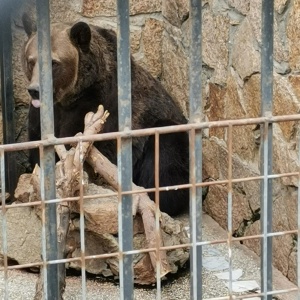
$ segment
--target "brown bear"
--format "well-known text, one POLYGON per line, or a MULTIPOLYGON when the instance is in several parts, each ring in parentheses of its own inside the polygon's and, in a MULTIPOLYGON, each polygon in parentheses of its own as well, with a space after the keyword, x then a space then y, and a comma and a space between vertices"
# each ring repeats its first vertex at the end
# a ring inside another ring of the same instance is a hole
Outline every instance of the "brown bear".
MULTIPOLYGON (((105 124, 103 132, 118 132, 117 68, 117 43, 116 34, 111 30, 105 29, 82 22, 73 25, 57 23, 51 24, 51 36, 55 133, 56 137, 67 137, 83 131, 83 123, 85 114, 90 111, 95 111, 100 103, 110 112, 110 116, 105 124)), ((131 56, 132 106, 132 129, 137 129, 182 124, 187 122, 181 110, 159 81, 152 77, 147 71, 137 64, 131 56)), ((188 136, 186 132, 180 133, 165 134, 160 136, 159 167, 159 180, 160 186, 168 186, 189 183, 189 165, 188 136)), ((30 140, 41 140, 40 115, 40 106, 37 41, 36 27, 34 22, 25 14, 23 18, 23 23, 28 39, 24 46, 23 57, 23 64, 26 75, 29 81, 28 91, 32 99, 30 104, 28 130, 30 140)), ((145 188, 154 187, 154 136, 133 138, 132 157, 133 179, 134 183, 145 188)), ((189 205, 189 189, 181 189, 176 191, 160 192, 160 209, 171 215, 179 214, 189 205)), ((116 141, 95 142, 95 146, 113 163, 117 163, 116 141)), ((32 166, 39 161, 38 150, 31 150, 29 159, 32 166)), ((150 193, 150 198, 154 200, 154 193, 150 193)))

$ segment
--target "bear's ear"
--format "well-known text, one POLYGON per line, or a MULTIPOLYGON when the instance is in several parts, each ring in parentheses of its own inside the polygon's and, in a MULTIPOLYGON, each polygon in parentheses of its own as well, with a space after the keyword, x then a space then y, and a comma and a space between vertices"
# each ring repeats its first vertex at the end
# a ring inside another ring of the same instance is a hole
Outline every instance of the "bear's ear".
POLYGON ((83 22, 79 22, 72 26, 72 27, 70 31, 70 38, 73 43, 80 48, 85 52, 89 50, 89 47, 91 39, 91 30, 88 24, 87 24, 83 22))
POLYGON ((28 37, 32 36, 31 35, 37 31, 36 23, 31 18, 27 13, 24 13, 22 17, 22 21, 24 29, 28 37))

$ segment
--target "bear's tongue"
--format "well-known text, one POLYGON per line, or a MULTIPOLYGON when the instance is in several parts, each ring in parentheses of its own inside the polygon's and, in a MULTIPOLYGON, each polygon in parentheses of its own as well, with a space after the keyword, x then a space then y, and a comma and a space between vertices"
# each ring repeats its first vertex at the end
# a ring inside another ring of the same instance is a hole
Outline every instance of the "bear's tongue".
POLYGON ((36 99, 34 99, 32 100, 32 104, 35 108, 39 108, 41 104, 40 100, 36 99))

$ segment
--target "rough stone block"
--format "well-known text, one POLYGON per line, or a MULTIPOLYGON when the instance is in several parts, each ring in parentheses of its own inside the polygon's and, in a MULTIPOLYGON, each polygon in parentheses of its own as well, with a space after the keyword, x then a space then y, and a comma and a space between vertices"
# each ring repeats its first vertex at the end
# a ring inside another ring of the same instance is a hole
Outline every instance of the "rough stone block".
POLYGON ((152 18, 150 18, 145 21, 145 25, 142 37, 143 44, 144 50, 144 61, 143 65, 153 76, 157 78, 161 77, 162 69, 162 44, 163 24, 162 22, 152 18))

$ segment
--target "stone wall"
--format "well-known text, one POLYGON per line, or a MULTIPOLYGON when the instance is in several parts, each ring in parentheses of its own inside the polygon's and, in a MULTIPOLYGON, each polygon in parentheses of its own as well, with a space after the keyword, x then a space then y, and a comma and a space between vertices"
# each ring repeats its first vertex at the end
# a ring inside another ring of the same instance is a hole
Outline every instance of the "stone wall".
MULTIPOLYGON (((260 100, 261 0, 203 0, 203 107, 207 121, 255 117, 260 116, 260 100)), ((131 48, 134 58, 161 81, 178 102, 187 116, 188 112, 188 85, 189 17, 188 0, 131 0, 130 17, 131 48)), ((299 37, 300 0, 275 0, 274 106, 273 115, 293 114, 299 111, 300 83, 300 48, 299 37)), ((70 22, 77 20, 83 20, 109 28, 116 28, 115 0, 81 0, 52 0, 51 5, 51 20, 70 22)), ((233 229, 236 236, 259 234, 260 202, 259 181, 250 181, 233 185, 233 229)), ((259 130, 254 126, 234 127, 233 134, 233 178, 257 176, 259 172, 259 130)), ((297 228, 297 195, 298 177, 285 177, 273 181, 273 231, 293 230, 297 228)), ((299 166, 297 155, 298 147, 298 124, 294 122, 274 124, 273 152, 274 162, 273 173, 284 173, 297 171, 299 166)), ((24 77, 20 67, 19 58, 20 49, 25 37, 20 20, 21 13, 32 5, 28 0, 14 17, 14 78, 18 141, 26 140, 26 115, 29 99, 26 91, 24 77)), ((212 180, 227 179, 228 168, 227 137, 228 133, 226 129, 209 129, 204 139, 204 174, 212 180)), ((284 235, 273 239, 274 247, 274 265, 292 281, 296 282, 296 252, 297 240, 296 235, 284 235)), ((227 227, 227 187, 223 185, 212 186, 204 203, 205 210, 225 228, 227 227)), ((252 239, 244 243, 259 254, 260 241, 252 239)), ((19 158, 20 172, 26 169, 25 154, 19 158)))

